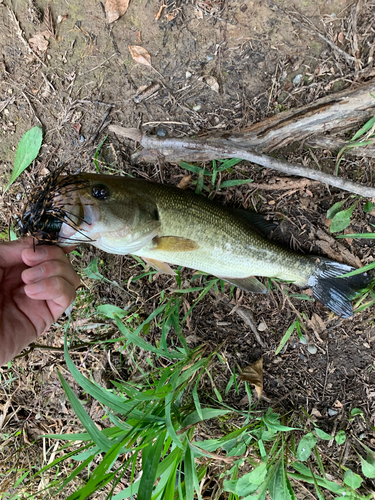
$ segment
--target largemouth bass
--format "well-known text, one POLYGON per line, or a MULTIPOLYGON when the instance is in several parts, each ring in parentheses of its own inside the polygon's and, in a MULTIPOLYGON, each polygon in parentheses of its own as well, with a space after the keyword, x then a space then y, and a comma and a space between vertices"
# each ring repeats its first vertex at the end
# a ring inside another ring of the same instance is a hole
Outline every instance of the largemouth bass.
POLYGON ((85 173, 60 177, 56 172, 47 177, 43 185, 35 188, 29 200, 21 220, 23 233, 30 233, 42 243, 55 243, 61 246, 82 243, 89 243, 106 252, 122 255, 129 254, 137 255, 160 271, 175 274, 169 264, 179 265, 209 273, 250 292, 266 293, 268 288, 254 276, 277 278, 292 282, 302 288, 312 287, 314 298, 342 317, 353 316, 351 301, 357 293, 370 285, 371 277, 365 273, 343 278, 337 277, 355 269, 350 266, 332 261, 323 257, 299 254, 279 246, 263 237, 259 230, 267 229, 268 222, 257 214, 241 210, 231 209, 215 203, 200 195, 174 187, 132 178, 85 173))

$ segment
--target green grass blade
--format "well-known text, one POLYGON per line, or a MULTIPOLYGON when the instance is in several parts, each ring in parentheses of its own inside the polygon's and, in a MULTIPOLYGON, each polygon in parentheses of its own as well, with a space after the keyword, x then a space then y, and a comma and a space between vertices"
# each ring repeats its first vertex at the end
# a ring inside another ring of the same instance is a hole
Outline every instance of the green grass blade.
POLYGON ((95 152, 94 158, 94 162, 97 172, 100 173, 99 165, 97 159, 99 155, 100 150, 102 147, 104 143, 108 137, 108 135, 106 135, 102 141, 100 143, 97 148, 95 152))
POLYGON ((217 172, 221 172, 226 170, 236 165, 242 161, 244 160, 236 158, 232 158, 227 160, 226 160, 217 168, 217 172))
POLYGON ((81 403, 75 394, 65 380, 59 371, 57 371, 59 377, 64 390, 65 391, 72 406, 77 416, 97 446, 103 451, 108 451, 112 446, 112 442, 106 437, 102 433, 97 427, 94 422, 87 413, 84 409, 81 403))
POLYGON ((375 239, 375 233, 355 233, 351 234, 337 235, 336 238, 354 238, 371 239, 375 239))
POLYGON ((339 278, 348 277, 363 273, 375 268, 375 262, 374 262, 360 268, 350 272, 344 274, 336 277, 339 278))
POLYGON ((148 446, 149 448, 147 456, 142 468, 143 472, 140 482, 139 490, 138 491, 137 500, 151 500, 153 490, 153 486, 158 476, 157 475, 158 466, 161 459, 161 454, 166 436, 166 430, 165 432, 160 433, 154 444, 150 443, 148 446))
POLYGON ((185 486, 185 490, 186 500, 194 500, 194 484, 193 469, 195 469, 195 465, 193 456, 189 445, 186 449, 185 456, 184 464, 185 480, 184 482, 185 486))
POLYGON ((253 180, 251 179, 239 180, 241 179, 237 179, 235 180, 228 180, 221 183, 218 190, 220 190, 223 188, 241 185, 246 184, 253 182, 253 180))
POLYGON ((197 174, 199 174, 203 171, 205 176, 212 176, 212 174, 203 168, 189 164, 185 162, 181 161, 179 165, 180 165, 180 167, 197 174))
POLYGON ((165 401, 165 409, 166 425, 169 436, 171 437, 173 441, 181 450, 185 450, 185 448, 180 439, 176 433, 176 432, 173 425, 171 415, 171 404, 175 397, 175 392, 171 392, 166 396, 165 401))
POLYGON ((116 412, 134 418, 143 419, 146 421, 158 422, 159 421, 164 422, 164 419, 160 417, 144 415, 142 412, 136 409, 138 403, 129 402, 122 397, 114 394, 104 389, 100 386, 91 381, 81 374, 69 357, 67 345, 67 338, 65 337, 64 347, 65 359, 68 368, 73 377, 79 385, 95 399, 99 402, 116 412))
POLYGON ((22 137, 18 144, 14 162, 14 166, 13 171, 4 191, 4 194, 10 186, 32 162, 37 156, 40 150, 43 138, 42 128, 38 127, 34 127, 26 132, 22 137))
MULTIPOLYGON (((152 352, 161 356, 166 357, 170 359, 183 359, 187 356, 181 352, 175 351, 165 351, 164 349, 160 349, 147 342, 140 337, 136 334, 131 333, 121 321, 117 316, 115 319, 117 327, 119 328, 120 332, 124 335, 124 339, 129 341, 146 351, 152 352)), ((138 327, 137 331, 140 329, 138 327)))
POLYGON ((275 355, 276 355, 282 350, 286 343, 289 339, 297 325, 297 321, 294 321, 289 327, 285 333, 275 353, 275 355))
POLYGON ((84 500, 103 487, 116 476, 116 472, 108 473, 107 472, 111 467, 117 458, 124 441, 119 441, 121 442, 113 444, 104 457, 100 464, 96 467, 86 485, 84 486, 69 497, 68 500, 84 500))
POLYGON ((375 122, 375 116, 374 116, 365 123, 355 134, 351 140, 352 141, 354 141, 366 133, 374 126, 375 122))

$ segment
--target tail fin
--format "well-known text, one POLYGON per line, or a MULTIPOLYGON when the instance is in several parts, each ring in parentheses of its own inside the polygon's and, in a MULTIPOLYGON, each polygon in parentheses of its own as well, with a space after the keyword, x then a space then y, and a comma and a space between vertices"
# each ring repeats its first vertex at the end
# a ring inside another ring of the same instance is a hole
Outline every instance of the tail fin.
POLYGON ((341 317, 346 318, 353 316, 353 310, 351 302, 359 293, 371 287, 373 280, 367 273, 358 274, 353 276, 342 278, 337 277, 355 270, 353 267, 323 258, 319 258, 320 262, 316 271, 309 277, 308 285, 313 289, 313 297, 341 317))

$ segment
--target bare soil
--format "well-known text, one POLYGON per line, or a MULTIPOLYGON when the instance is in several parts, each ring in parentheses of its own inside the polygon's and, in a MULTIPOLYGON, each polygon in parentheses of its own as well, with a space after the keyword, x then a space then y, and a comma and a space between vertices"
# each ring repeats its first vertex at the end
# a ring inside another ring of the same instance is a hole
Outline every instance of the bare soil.
MULTIPOLYGON (((161 5, 157 0, 131 0, 127 13, 109 27, 100 3, 56 0, 49 4, 53 25, 46 20, 47 1, 0 1, 0 185, 4 187, 11 172, 17 143, 24 133, 34 125, 43 126, 44 143, 37 161, 3 200, 0 229, 3 233, 24 198, 23 184, 29 186, 39 182, 42 176, 64 161, 70 171, 96 171, 92 160, 111 123, 180 137, 220 130, 236 130, 291 107, 295 108, 324 95, 356 85, 372 76, 373 20, 375 4, 363 0, 357 13, 355 3, 345 0, 318 1, 278 0, 279 9, 264 0, 169 1, 158 20, 154 19, 161 5), (142 45, 150 54, 152 67, 134 63, 127 45, 142 45), (355 68, 315 33, 319 32, 351 56, 356 51, 364 66, 355 68), (156 81, 161 89, 139 103, 133 98, 156 81), (317 29, 306 28, 288 14, 300 11, 317 29), (29 40, 42 32, 41 45, 30 50, 29 40), (44 51, 42 39, 49 40, 44 51)), ((300 300, 289 295, 301 292, 293 286, 277 284, 267 296, 251 295, 237 289, 231 299, 229 285, 221 295, 207 295, 195 309, 184 330, 190 346, 204 345, 211 350, 217 347, 229 366, 225 371, 220 363, 212 365, 212 377, 223 394, 234 367, 238 371, 263 356, 265 395, 257 408, 272 407, 281 413, 306 409, 326 432, 347 431, 348 439, 344 452, 335 442, 321 452, 327 468, 333 459, 358 471, 358 458, 354 451, 356 437, 374 448, 375 407, 374 368, 375 315, 373 306, 347 320, 340 319, 316 302, 300 300), (274 353, 284 334, 297 316, 302 314, 309 345, 301 344, 295 332, 278 357, 274 353), (236 310, 239 306, 251 312, 260 335, 262 346, 236 310), (361 408, 365 418, 348 419, 353 408, 361 408)), ((51 457, 54 441, 33 441, 43 433, 76 432, 80 427, 56 375, 57 366, 70 381, 63 357, 63 330, 57 325, 41 339, 40 345, 13 362, 9 369, 1 369, 0 406, 10 418, 1 431, 0 469, 39 467, 51 457), (11 439, 7 437, 19 429, 20 435, 11 439)), ((272 238, 301 252, 328 255, 334 251, 347 262, 350 254, 364 265, 374 261, 372 240, 340 240, 341 248, 330 235, 325 212, 336 202, 347 198, 347 193, 318 184, 298 188, 276 189, 279 175, 242 161, 225 178, 251 178, 256 183, 275 184, 275 190, 265 190, 247 185, 216 192, 215 198, 230 206, 250 208, 277 216, 281 223, 272 238)), ((96 317, 95 306, 106 303, 122 307, 135 303, 144 318, 156 308, 161 290, 171 291, 177 286, 173 277, 158 276, 150 282, 147 278, 131 282, 131 278, 142 273, 142 268, 133 258, 107 255, 91 247, 82 247, 71 262, 81 272, 98 255, 101 272, 107 279, 119 283, 127 291, 82 277, 87 290, 78 299, 72 317, 78 333, 77 348, 71 355, 88 376, 92 372, 96 380, 106 386, 110 378, 127 375, 127 367, 120 364, 115 375, 106 350, 100 344, 101 334, 95 323, 108 322, 108 335, 116 335, 111 321, 96 317)), ((128 160, 136 145, 110 135, 102 147, 98 158, 101 172, 130 174, 177 185, 186 172, 181 167, 164 163, 133 165, 128 160)), ((301 144, 278 154, 292 161, 334 172, 335 152, 305 150, 301 144)), ((373 183, 373 160, 347 157, 341 164, 340 174, 359 182, 373 183)), ((371 232, 375 216, 363 211, 364 203, 358 203, 349 232, 371 232)), ((243 387, 239 396, 231 390, 224 401, 235 408, 244 409, 248 403, 243 387)), ((90 400, 85 406, 99 426, 106 425, 99 404, 90 400)), ((184 288, 190 286, 193 271, 186 269, 182 272, 184 288)), ((191 305, 197 295, 188 294, 185 306, 191 305)), ((148 341, 156 340, 159 332, 151 330, 148 341)), ((366 481, 366 491, 375 491, 371 480, 366 481)))

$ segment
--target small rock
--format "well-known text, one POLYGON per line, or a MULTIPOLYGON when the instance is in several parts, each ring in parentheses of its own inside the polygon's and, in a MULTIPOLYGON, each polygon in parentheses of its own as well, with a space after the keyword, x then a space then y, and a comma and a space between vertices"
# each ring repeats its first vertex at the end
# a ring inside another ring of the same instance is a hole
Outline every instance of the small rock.
POLYGON ((317 347, 315 345, 311 344, 309 345, 308 345, 307 349, 310 354, 316 354, 317 350, 317 347))
POLYGON ((165 129, 160 127, 159 127, 156 132, 158 137, 166 137, 167 135, 167 133, 165 129))
POLYGON ((332 409, 328 409, 328 415, 330 416, 334 416, 338 414, 338 411, 336 411, 332 409))
POLYGON ((259 329, 257 330, 261 332, 266 330, 267 328, 267 326, 265 322, 263 321, 258 325, 257 329, 259 329))
POLYGON ((292 82, 294 86, 298 86, 302 80, 303 76, 302 74, 297 74, 299 75, 296 75, 292 81, 292 82))
POLYGON ((186 76, 185 74, 186 78, 186 79, 191 78, 192 74, 190 71, 186 71, 186 76))

